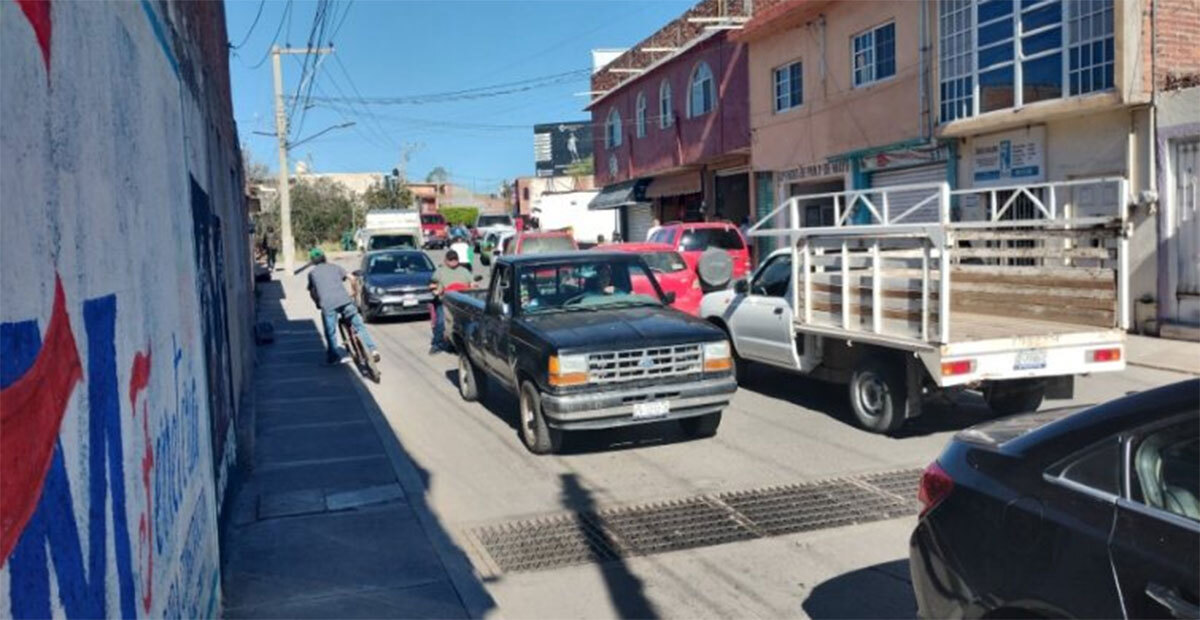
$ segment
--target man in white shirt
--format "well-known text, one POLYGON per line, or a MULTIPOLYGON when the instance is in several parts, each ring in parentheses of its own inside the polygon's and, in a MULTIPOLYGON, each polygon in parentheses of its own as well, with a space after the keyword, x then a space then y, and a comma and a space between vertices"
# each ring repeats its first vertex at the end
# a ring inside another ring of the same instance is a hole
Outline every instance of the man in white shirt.
POLYGON ((470 243, 469 243, 461 237, 456 237, 448 248, 455 251, 460 260, 462 265, 468 269, 473 271, 473 249, 470 243))
POLYGON ((652 226, 648 230, 646 236, 646 240, 649 241, 653 236, 661 227, 660 222, 658 218, 654 218, 652 222, 652 226))

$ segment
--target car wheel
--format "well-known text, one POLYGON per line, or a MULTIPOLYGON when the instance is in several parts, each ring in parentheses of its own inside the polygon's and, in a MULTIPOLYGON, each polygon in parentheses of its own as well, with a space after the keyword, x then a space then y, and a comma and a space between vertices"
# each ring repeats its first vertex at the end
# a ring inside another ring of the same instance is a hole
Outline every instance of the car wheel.
POLYGON ((519 395, 519 419, 521 439, 529 451, 535 454, 549 454, 558 451, 561 446, 562 432, 547 425, 542 411, 540 393, 535 385, 531 381, 526 381, 521 384, 519 395))
POLYGON ((984 386, 983 393, 986 402, 994 414, 998 416, 1005 416, 1036 411, 1044 399, 1045 393, 1045 383, 1038 379, 1021 379, 998 382, 991 382, 984 386))
POLYGON ((902 376, 893 369, 877 360, 872 359, 863 362, 853 371, 848 386, 851 405, 856 420, 861 427, 874 433, 888 433, 898 429, 905 422, 904 411, 906 400, 906 387, 902 376))
POLYGON ((711 437, 716 434, 722 418, 722 412, 718 412, 704 415, 686 418, 679 420, 680 427, 686 436, 693 438, 700 438, 711 437))
POLYGON ((473 402, 482 399, 486 392, 486 377, 470 359, 464 347, 459 353, 458 376, 458 383, 460 394, 464 401, 473 402))

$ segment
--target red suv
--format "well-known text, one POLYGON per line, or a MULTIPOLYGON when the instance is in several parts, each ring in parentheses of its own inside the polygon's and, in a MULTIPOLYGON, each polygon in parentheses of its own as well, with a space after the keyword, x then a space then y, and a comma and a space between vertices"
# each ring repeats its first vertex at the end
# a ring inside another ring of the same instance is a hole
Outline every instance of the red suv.
POLYGON ((648 242, 666 244, 676 249, 688 264, 692 271, 696 271, 701 255, 709 248, 724 250, 728 253, 733 262, 732 276, 734 280, 746 277, 752 270, 752 261, 749 246, 736 226, 728 222, 699 222, 689 223, 671 222, 663 225, 650 236, 648 242))
POLYGON ((443 215, 439 213, 427 213, 421 215, 421 227, 426 246, 431 248, 444 247, 447 243, 447 235, 448 229, 446 221, 443 215))

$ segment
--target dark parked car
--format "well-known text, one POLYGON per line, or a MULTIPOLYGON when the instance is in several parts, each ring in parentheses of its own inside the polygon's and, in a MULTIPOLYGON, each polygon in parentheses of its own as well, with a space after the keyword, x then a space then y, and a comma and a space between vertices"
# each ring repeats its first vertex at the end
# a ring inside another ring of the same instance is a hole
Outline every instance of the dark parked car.
POLYGON ((435 266, 424 252, 417 250, 383 250, 364 254, 360 268, 353 273, 357 278, 355 289, 356 300, 366 320, 370 321, 383 316, 398 316, 428 314, 428 304, 434 299, 428 286, 435 266))
POLYGON ((1044 412, 998 420, 960 432, 923 475, 918 495, 924 509, 910 544, 910 564, 920 617, 1086 617, 1090 618, 1199 617, 1200 574, 1200 380, 1191 380, 1115 400, 1080 412, 1044 412))
POLYGON ((447 332, 460 356, 458 378, 461 397, 471 402, 482 395, 491 377, 518 396, 521 439, 532 453, 553 452, 559 447, 563 431, 610 428, 669 420, 677 422, 686 434, 697 437, 715 435, 724 409, 736 391, 729 344, 723 332, 707 322, 668 308, 674 295, 663 293, 646 262, 635 254, 610 252, 573 253, 502 256, 492 269, 490 289, 446 294, 447 332), (651 283, 652 291, 637 291, 632 284, 639 278, 651 283))

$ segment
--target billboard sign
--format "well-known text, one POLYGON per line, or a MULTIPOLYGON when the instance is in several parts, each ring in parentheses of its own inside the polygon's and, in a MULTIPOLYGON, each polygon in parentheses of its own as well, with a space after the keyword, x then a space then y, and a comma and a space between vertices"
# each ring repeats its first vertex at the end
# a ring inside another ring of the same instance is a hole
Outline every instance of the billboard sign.
POLYGON ((973 141, 972 151, 973 183, 975 187, 998 186, 1045 181, 1044 147, 1045 139, 1045 126, 1035 126, 1025 129, 977 137, 973 141))
POLYGON ((568 174, 568 169, 574 164, 588 160, 592 155, 592 132, 588 121, 567 122, 539 124, 534 126, 534 140, 535 170, 537 176, 556 176, 568 174))

